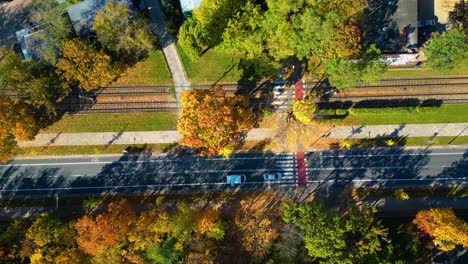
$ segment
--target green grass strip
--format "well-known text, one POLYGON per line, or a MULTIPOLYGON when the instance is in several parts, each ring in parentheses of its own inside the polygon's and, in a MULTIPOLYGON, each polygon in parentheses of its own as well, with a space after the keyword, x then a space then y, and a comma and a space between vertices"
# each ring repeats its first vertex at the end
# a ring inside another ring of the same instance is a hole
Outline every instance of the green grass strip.
POLYGON ((174 130, 176 129, 177 121, 177 113, 167 112, 156 112, 152 113, 127 113, 105 114, 68 115, 64 115, 60 120, 43 130, 42 133, 72 133, 95 132, 109 132, 132 131, 151 131, 174 130))

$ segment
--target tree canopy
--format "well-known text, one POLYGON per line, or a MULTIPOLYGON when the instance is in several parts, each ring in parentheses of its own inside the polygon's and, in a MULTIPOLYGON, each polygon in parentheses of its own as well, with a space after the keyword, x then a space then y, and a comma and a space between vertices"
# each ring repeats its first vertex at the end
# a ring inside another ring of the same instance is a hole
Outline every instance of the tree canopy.
POLYGON ((13 153, 17 145, 15 139, 20 140, 29 140, 34 138, 39 129, 38 125, 28 106, 20 102, 15 102, 6 96, 0 95, 0 162, 6 162, 11 154, 13 153))
POLYGON ((12 50, 4 49, 0 49, 0 86, 14 90, 17 95, 19 100, 32 106, 39 112, 43 110, 50 114, 55 114, 55 109, 56 103, 65 97, 70 91, 70 87, 65 83, 61 82, 55 72, 55 68, 50 65, 35 61, 24 62, 21 56, 12 50))
POLYGON ((424 52, 427 59, 427 63, 432 69, 442 71, 448 71, 456 68, 460 66, 466 66, 468 63, 468 45, 465 34, 461 28, 457 28, 445 32, 440 35, 434 35, 424 44, 424 52))
POLYGON ((62 57, 57 64, 57 73, 64 79, 70 82, 76 82, 82 88, 89 91, 95 88, 106 86, 116 77, 116 68, 111 63, 111 57, 101 50, 98 50, 90 43, 77 38, 64 43, 61 51, 62 57))
POLYGON ((339 88, 348 88, 356 85, 357 81, 367 81, 376 79, 385 69, 385 63, 378 61, 379 57, 375 56, 370 60, 370 54, 375 54, 378 50, 374 45, 366 52, 362 50, 361 32, 359 25, 367 4, 365 0, 339 1, 320 0, 314 1, 269 0, 264 1, 237 1, 221 0, 219 1, 203 1, 201 8, 194 11, 194 17, 185 22, 179 33, 180 43, 186 52, 193 57, 197 57, 203 49, 212 47, 231 52, 243 52, 248 59, 254 59, 268 62, 273 65, 293 56, 308 63, 307 71, 315 75, 328 77, 331 84, 339 88))
POLYGON ((419 211, 413 221, 419 228, 433 238, 434 242, 438 243, 440 250, 450 251, 458 245, 465 247, 468 247, 468 223, 457 217, 452 208, 430 208, 432 209, 419 211))
POLYGON ((137 59, 146 56, 153 48, 153 43, 155 39, 154 35, 150 32, 149 25, 145 18, 137 16, 130 11, 127 5, 117 2, 110 1, 103 9, 98 10, 93 27, 93 29, 96 33, 98 41, 109 51, 115 53, 117 57, 121 58, 127 56, 137 59))
POLYGON ((338 212, 327 209, 321 202, 303 203, 302 204, 290 202, 283 205, 282 217, 286 223, 290 223, 303 232, 304 243, 309 255, 317 260, 332 263, 385 263, 389 256, 385 254, 387 251, 386 239, 387 231, 382 225, 380 221, 375 218, 375 210, 371 208, 362 207, 352 204, 349 205, 347 213, 342 217, 338 212))
POLYGON ((232 96, 228 95, 223 91, 221 86, 216 86, 212 90, 202 89, 194 89, 191 91, 185 91, 181 94, 182 108, 182 112, 177 125, 179 132, 184 136, 179 144, 200 149, 203 153, 211 155, 217 154, 225 148, 228 148, 235 144, 242 132, 246 132, 254 126, 255 121, 253 112, 249 107, 249 101, 247 97, 239 95, 232 96))

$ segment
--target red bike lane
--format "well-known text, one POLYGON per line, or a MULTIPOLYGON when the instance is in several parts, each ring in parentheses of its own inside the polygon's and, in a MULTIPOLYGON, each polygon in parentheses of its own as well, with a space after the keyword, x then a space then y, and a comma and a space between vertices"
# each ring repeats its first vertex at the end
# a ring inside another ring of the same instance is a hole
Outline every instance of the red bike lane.
POLYGON ((296 153, 297 165, 297 182, 298 186, 302 187, 306 187, 307 185, 307 166, 305 158, 305 153, 303 152, 298 152, 296 153))

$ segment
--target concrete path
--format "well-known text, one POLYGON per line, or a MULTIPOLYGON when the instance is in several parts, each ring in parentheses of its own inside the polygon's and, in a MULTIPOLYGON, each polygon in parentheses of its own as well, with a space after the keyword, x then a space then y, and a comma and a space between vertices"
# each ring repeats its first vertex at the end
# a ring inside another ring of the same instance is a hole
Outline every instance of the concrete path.
MULTIPOLYGON (((20 147, 51 146, 95 145, 105 145, 116 144, 114 145, 140 144, 176 143, 181 139, 181 135, 175 130, 169 131, 122 132, 86 133, 69 133, 47 134, 40 134, 36 136, 35 140, 22 142, 18 143, 20 147)), ((337 127, 324 137, 342 139, 353 138, 368 138, 391 137, 402 137, 459 136, 468 136, 468 123, 454 123, 452 124, 431 124, 389 125, 363 126, 347 126, 337 127)), ((269 139, 274 132, 274 129, 252 129, 247 135, 246 140, 257 141, 269 139)))
POLYGON ((345 139, 350 138, 363 138, 402 137, 409 137, 454 136, 468 136, 468 123, 451 123, 449 124, 418 124, 396 125, 385 125, 363 126, 347 126, 337 127, 330 132, 329 138, 345 139))
POLYGON ((176 38, 170 35, 167 31, 164 22, 161 6, 158 0, 145 0, 146 5, 149 10, 149 15, 153 23, 152 28, 158 37, 168 66, 173 78, 177 99, 180 104, 180 93, 184 90, 190 89, 190 81, 189 81, 179 56, 177 52, 176 43, 176 38))
MULTIPOLYGON (((19 147, 57 146, 91 145, 109 145, 144 144, 177 143, 181 138, 179 132, 175 130, 170 131, 156 131, 134 132, 114 132, 92 133, 69 133, 47 134, 40 134, 36 136, 35 140, 31 141, 20 142, 19 147)), ((246 140, 250 140, 254 141, 269 138, 271 133, 271 129, 254 129, 248 133, 246 140)))

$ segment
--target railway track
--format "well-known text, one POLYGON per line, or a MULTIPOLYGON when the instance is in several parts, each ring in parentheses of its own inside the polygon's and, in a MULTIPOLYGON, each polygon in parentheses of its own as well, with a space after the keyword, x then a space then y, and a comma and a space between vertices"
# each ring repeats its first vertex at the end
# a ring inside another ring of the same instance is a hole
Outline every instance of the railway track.
MULTIPOLYGON (((356 102, 368 100, 368 101, 375 100, 377 104, 381 100, 393 100, 416 99, 421 101, 428 100, 443 100, 444 104, 468 103, 468 76, 463 77, 433 78, 382 79, 377 85, 360 84, 356 90, 397 88, 401 92, 395 93, 394 91, 382 94, 368 95, 369 94, 355 95, 346 95, 343 93, 330 97, 328 102, 321 102, 321 104, 330 104, 347 101, 356 102), (454 89, 444 92, 434 88, 442 88, 445 87, 461 87, 461 89, 454 89), (431 87, 423 92, 414 92, 414 87, 431 87), (410 88, 407 92, 405 88, 410 88), (435 92, 430 92, 431 88, 435 92)), ((174 87, 166 85, 150 85, 146 86, 134 86, 130 87, 124 86, 103 88, 96 91, 94 97, 106 98, 105 102, 97 100, 96 104, 85 100, 79 100, 77 94, 73 103, 59 106, 58 112, 101 113, 142 112, 164 112, 168 111, 173 112, 178 111, 178 104, 174 101, 163 101, 159 102, 143 101, 133 98, 135 101, 130 101, 127 97, 146 96, 174 96, 174 87), (110 98, 115 97, 115 101, 110 98)), ((236 83, 222 84, 223 88, 226 92, 231 92, 248 91, 257 85, 253 82, 246 82, 244 83, 236 83)), ((252 105, 268 104, 272 97, 266 99, 258 98, 251 99, 252 105)), ((0 89, 0 94, 16 97, 16 91, 8 89, 0 89)), ((208 88, 212 86, 208 84, 194 85, 197 88, 208 88)), ((285 104, 291 103, 287 98, 285 104)))

